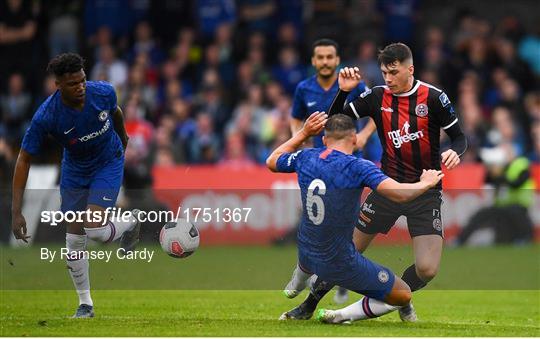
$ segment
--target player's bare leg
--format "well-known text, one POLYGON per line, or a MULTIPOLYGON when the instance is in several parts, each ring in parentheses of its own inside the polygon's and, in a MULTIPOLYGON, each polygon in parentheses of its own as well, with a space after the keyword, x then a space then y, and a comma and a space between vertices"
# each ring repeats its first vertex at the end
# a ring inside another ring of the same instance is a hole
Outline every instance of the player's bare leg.
POLYGON ((365 233, 355 228, 353 232, 353 242, 358 252, 363 253, 367 248, 370 244, 372 240, 376 237, 377 234, 371 234, 365 233))
POLYGON ((417 236, 413 238, 413 248, 415 259, 415 270, 417 275, 423 282, 427 283, 435 277, 439 269, 443 246, 443 238, 435 234, 427 235, 417 236))
POLYGON ((339 310, 330 310, 320 309, 317 313, 317 319, 323 322, 328 323, 337 324, 348 323, 352 321, 367 319, 378 317, 391 312, 404 306, 409 305, 412 295, 411 291, 408 285, 402 280, 399 277, 395 276, 395 281, 391 291, 382 301, 367 297, 364 297, 359 301, 339 310))
MULTIPOLYGON (((413 236, 413 248, 415 259, 415 264, 412 265, 405 270, 402 277, 409 285, 412 291, 418 290, 426 286, 428 282, 434 278, 438 271, 442 254, 443 242, 443 238, 435 234, 430 235, 413 236)), ((404 307, 399 310, 400 318, 404 321, 412 322, 417 321, 416 313, 411 303, 409 306, 404 307)))

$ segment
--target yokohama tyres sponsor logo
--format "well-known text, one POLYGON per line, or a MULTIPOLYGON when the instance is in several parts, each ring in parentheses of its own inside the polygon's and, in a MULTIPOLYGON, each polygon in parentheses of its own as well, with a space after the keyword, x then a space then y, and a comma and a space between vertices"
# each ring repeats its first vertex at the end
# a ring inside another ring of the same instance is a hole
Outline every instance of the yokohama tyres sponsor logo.
POLYGON ((93 139, 105 133, 110 127, 110 122, 111 121, 107 120, 102 128, 98 131, 93 132, 89 134, 79 138, 77 139, 81 142, 85 142, 89 140, 93 139))
POLYGON ((402 129, 400 129, 388 132, 388 137, 393 143, 394 147, 399 149, 405 143, 413 141, 422 138, 424 135, 422 130, 415 132, 409 132, 410 126, 408 120, 404 125, 402 129))

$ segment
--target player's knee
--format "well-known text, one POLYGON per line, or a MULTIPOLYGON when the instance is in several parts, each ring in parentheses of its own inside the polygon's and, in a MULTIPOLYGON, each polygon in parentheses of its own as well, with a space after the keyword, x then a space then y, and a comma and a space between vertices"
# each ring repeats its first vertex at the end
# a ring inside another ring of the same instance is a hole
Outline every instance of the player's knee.
POLYGON ((416 265, 417 276, 425 282, 429 282, 430 281, 437 275, 438 271, 438 265, 427 263, 428 264, 424 264, 416 265))

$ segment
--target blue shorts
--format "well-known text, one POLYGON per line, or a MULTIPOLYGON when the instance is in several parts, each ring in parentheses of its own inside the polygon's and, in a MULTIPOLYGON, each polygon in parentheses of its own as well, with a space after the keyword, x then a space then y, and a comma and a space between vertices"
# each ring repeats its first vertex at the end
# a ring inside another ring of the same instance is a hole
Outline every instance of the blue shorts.
POLYGON ((68 166, 62 166, 60 189, 61 199, 61 212, 74 211, 84 211, 90 204, 100 206, 106 208, 115 206, 119 191, 123 181, 124 157, 115 158, 98 170, 91 176, 74 175, 70 170, 68 166))
POLYGON ((335 265, 307 263, 299 257, 300 266, 318 275, 320 278, 334 286, 339 286, 377 300, 384 300, 391 291, 395 281, 395 274, 389 269, 370 260, 359 253, 356 253, 352 262, 345 265, 339 265, 339 268, 335 265))

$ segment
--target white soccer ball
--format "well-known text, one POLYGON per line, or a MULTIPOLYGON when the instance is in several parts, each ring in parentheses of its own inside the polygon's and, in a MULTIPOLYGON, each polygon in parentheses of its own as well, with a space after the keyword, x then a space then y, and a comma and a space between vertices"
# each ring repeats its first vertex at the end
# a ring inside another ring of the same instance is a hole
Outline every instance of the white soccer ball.
POLYGON ((169 222, 162 227, 159 238, 162 249, 171 256, 177 258, 184 258, 189 256, 195 252, 199 245, 200 238, 198 229, 190 222, 184 219, 177 219, 176 222, 169 222))

